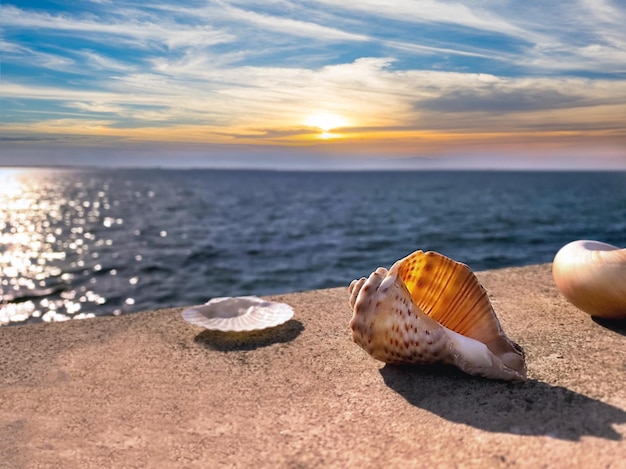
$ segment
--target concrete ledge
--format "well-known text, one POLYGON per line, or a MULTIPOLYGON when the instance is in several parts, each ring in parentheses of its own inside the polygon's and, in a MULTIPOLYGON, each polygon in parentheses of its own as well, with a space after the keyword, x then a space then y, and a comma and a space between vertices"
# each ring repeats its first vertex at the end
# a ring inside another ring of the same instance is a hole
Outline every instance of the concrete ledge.
POLYGON ((294 305, 295 318, 277 329, 246 335, 209 333, 182 321, 180 307, 131 315, 47 324, 0 328, 0 467, 20 468, 137 467, 451 467, 624 467, 626 459, 626 324, 601 325, 560 298, 553 285, 549 264, 478 273, 508 334, 526 350, 530 381, 522 384, 496 382, 467 376, 446 367, 396 367, 376 362, 351 341, 346 287, 271 297, 294 305))

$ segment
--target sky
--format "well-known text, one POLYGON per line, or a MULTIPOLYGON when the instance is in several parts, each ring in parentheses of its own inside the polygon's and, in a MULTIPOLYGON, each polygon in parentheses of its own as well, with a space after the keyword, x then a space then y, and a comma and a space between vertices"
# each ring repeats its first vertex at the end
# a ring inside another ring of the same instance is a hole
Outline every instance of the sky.
POLYGON ((509 168, 518 169, 626 169, 626 2, 622 0, 525 1, 507 0, 446 1, 442 0, 319 0, 199 1, 191 0, 61 0, 51 1, 3 0, 0 9, 0 165, 84 165, 317 169, 509 168))

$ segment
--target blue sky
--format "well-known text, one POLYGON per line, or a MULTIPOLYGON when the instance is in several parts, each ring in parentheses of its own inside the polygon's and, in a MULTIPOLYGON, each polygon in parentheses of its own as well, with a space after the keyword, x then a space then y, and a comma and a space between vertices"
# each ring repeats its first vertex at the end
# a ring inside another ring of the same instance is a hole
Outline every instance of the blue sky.
POLYGON ((524 2, 500 0, 470 1, 228 1, 6 1, 0 9, 2 80, 0 87, 0 164, 104 164, 132 166, 281 167, 377 168, 402 167, 626 168, 626 3, 600 0, 524 2))

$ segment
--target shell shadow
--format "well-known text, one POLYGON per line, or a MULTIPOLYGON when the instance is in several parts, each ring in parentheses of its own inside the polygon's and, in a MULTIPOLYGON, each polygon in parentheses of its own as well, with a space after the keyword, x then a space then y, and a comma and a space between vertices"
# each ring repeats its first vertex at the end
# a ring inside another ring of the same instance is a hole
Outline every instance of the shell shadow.
POLYGON ((203 331, 194 338, 194 342, 212 350, 225 351, 233 351, 252 350, 278 343, 284 343, 289 342, 297 338, 304 329, 303 325, 300 321, 291 319, 285 323, 278 326, 261 330, 237 332, 226 332, 210 330, 203 331))
POLYGON ((613 331, 626 337, 626 319, 609 319, 592 316, 592 320, 597 324, 613 331))
POLYGON ((451 367, 434 365, 417 367, 394 365, 385 365, 380 371, 386 385, 405 398, 410 404, 438 415, 447 420, 468 425, 485 431, 537 436, 541 435, 566 440, 577 441, 584 435, 618 441, 622 440, 622 435, 614 430, 612 425, 626 423, 626 411, 564 388, 533 380, 522 383, 489 380, 468 376, 451 367))

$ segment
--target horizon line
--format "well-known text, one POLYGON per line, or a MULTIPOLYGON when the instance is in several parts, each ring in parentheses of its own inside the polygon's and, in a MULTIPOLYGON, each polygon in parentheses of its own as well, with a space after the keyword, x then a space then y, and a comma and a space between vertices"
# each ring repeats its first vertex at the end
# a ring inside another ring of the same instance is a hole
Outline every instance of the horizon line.
POLYGON ((212 166, 165 166, 161 165, 149 166, 98 165, 94 164, 80 165, 67 164, 61 165, 11 165, 0 164, 0 170, 129 170, 133 171, 144 170, 175 171, 201 171, 260 172, 310 172, 363 173, 386 172, 520 172, 538 173, 547 172, 589 173, 608 172, 626 172, 626 168, 583 168, 549 167, 544 168, 532 167, 473 167, 439 168, 426 167, 422 168, 392 167, 369 168, 319 167, 283 167, 252 167, 234 166, 230 167, 212 166))

